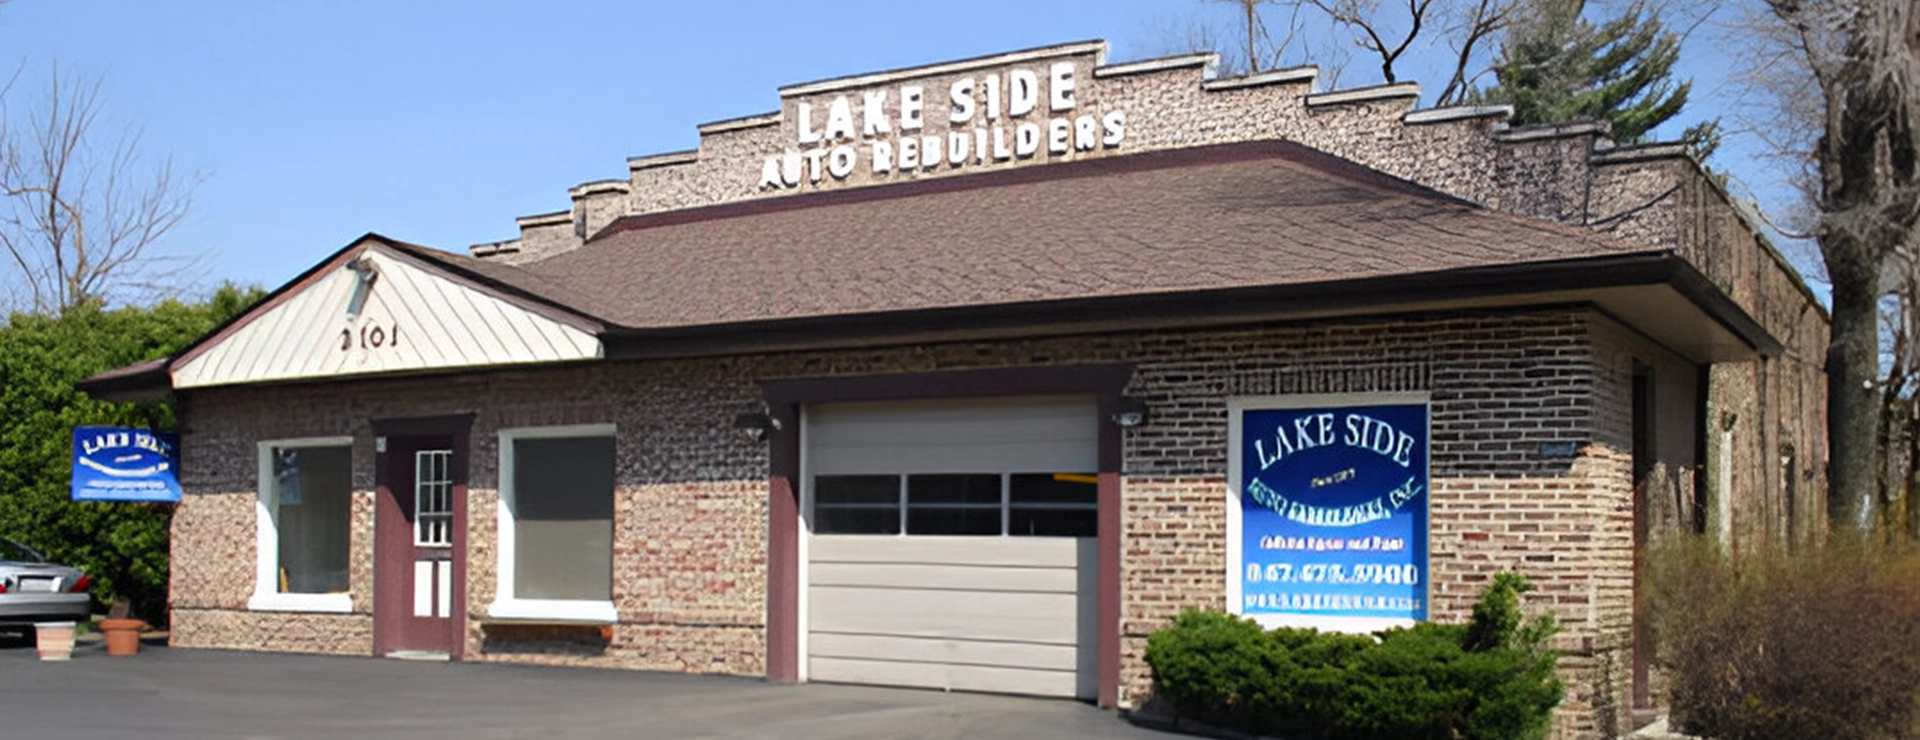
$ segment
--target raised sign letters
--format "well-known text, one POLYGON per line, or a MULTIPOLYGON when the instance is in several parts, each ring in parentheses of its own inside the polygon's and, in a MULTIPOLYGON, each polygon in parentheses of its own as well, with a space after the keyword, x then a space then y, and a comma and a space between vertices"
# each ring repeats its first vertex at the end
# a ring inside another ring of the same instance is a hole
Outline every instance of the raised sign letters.
POLYGON ((1002 73, 960 77, 946 84, 944 91, 929 91, 925 84, 915 83, 839 95, 820 108, 813 102, 798 102, 794 111, 795 150, 765 157, 758 179, 761 190, 796 188, 829 179, 844 181, 864 166, 875 176, 919 173, 938 169, 993 165, 1040 156, 1058 157, 1121 146, 1126 134, 1126 114, 1124 110, 1094 111, 1083 106, 1077 94, 1079 69, 1074 62, 1052 62, 1043 75, 1034 69, 1014 68, 1002 73), (928 108, 944 92, 945 116, 928 108), (929 121, 945 123, 936 132, 929 121), (1044 105, 1046 116, 1036 116, 1044 105))

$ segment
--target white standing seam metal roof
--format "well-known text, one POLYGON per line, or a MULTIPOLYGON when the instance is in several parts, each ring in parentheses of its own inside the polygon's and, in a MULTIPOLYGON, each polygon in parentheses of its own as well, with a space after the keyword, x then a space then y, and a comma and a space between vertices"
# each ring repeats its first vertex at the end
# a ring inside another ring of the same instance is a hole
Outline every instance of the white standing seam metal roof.
POLYGON ((188 388, 378 373, 555 362, 601 358, 603 351, 597 336, 368 245, 353 258, 374 275, 357 313, 352 311, 355 293, 362 279, 348 259, 338 260, 278 303, 199 350, 172 369, 173 387, 188 388))

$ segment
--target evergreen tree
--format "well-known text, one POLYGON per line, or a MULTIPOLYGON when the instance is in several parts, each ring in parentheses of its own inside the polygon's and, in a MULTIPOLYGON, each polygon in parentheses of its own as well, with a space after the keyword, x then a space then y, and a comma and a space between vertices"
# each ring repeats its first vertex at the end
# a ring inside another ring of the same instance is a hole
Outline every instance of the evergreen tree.
POLYGON ((83 425, 115 425, 171 429, 174 417, 168 404, 111 403, 85 396, 74 383, 106 370, 172 354, 260 300, 261 291, 226 286, 200 305, 169 301, 147 308, 131 307, 108 310, 92 304, 75 305, 59 316, 17 313, 0 330, 0 535, 26 543, 54 560, 85 569, 93 583, 92 593, 103 604, 125 599, 142 619, 165 622, 168 578, 168 527, 173 507, 163 504, 76 502, 69 500, 72 427, 83 425))
MULTIPOLYGON (((1482 101, 1510 103, 1514 108, 1513 123, 1518 125, 1585 120, 1608 120, 1614 139, 1628 143, 1642 140, 1648 131, 1677 115, 1687 103, 1691 81, 1674 81, 1672 69, 1680 51, 1681 35, 1665 30, 1656 12, 1637 2, 1615 18, 1596 23, 1585 16, 1586 0, 1533 0, 1529 13, 1509 28, 1508 37, 1494 68, 1497 84, 1477 95, 1482 101)), ((1688 133, 1697 145, 1711 144, 1714 137, 1702 137, 1713 127, 1698 127, 1688 133)))

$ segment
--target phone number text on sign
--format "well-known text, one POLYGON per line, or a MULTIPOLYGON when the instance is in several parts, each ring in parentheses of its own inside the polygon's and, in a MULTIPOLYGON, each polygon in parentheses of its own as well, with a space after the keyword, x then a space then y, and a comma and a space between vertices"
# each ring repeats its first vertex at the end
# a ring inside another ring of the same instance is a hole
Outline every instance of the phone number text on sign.
POLYGON ((1428 527, 1428 409, 1425 398, 1379 398, 1359 396, 1320 396, 1235 403, 1235 425, 1236 561, 1229 565, 1230 610, 1271 623, 1289 623, 1288 615, 1311 617, 1313 626, 1331 626, 1326 620, 1351 619, 1360 630, 1386 622, 1403 623, 1426 619, 1428 527))
POLYGON ((1245 582, 1360 584, 1387 585, 1419 585, 1421 572, 1417 565, 1365 564, 1354 565, 1350 572, 1345 564, 1311 563, 1302 565, 1296 570, 1293 563, 1265 563, 1249 562, 1245 568, 1245 582))

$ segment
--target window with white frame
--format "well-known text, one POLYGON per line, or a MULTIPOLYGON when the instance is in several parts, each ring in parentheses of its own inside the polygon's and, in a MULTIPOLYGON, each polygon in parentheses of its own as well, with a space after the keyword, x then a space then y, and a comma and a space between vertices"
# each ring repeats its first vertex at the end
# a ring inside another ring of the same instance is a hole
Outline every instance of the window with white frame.
POLYGON ((352 460, 350 436, 267 441, 259 443, 259 483, 256 504, 256 581, 250 609, 345 612, 351 610, 349 566, 351 522, 352 460))
POLYGON ((611 622, 617 617, 611 600, 615 444, 612 424, 501 430, 499 437, 500 470, 499 540, 497 598, 488 611, 493 618, 611 622))

